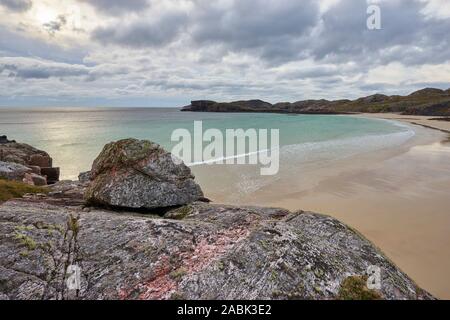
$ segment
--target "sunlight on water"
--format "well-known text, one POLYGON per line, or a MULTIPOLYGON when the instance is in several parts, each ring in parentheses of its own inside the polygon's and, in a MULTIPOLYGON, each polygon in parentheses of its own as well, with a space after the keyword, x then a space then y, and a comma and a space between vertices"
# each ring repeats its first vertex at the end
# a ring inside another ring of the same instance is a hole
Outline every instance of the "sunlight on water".
POLYGON ((174 129, 183 128, 192 130, 194 120, 202 120, 204 129, 215 128, 222 130, 242 128, 269 129, 280 129, 281 158, 296 157, 297 163, 340 158, 360 152, 370 151, 402 143, 411 137, 412 131, 407 127, 393 122, 370 119, 336 116, 302 115, 209 113, 191 113, 181 112, 177 109, 131 109, 56 109, 48 108, 27 110, 22 109, 10 110, 0 110, 0 134, 6 134, 12 139, 28 143, 49 153, 54 159, 54 164, 61 167, 62 179, 76 179, 79 172, 89 170, 93 161, 107 142, 130 137, 152 140, 170 151, 174 144, 169 140, 174 129))

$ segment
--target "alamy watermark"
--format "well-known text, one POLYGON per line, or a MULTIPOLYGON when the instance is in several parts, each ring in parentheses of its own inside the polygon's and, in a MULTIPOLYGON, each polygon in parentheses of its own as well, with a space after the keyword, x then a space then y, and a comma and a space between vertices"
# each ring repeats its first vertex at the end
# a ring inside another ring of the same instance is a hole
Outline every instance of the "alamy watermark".
POLYGON ((189 166, 203 164, 212 164, 219 165, 223 164, 230 165, 236 164, 241 165, 260 165, 260 175, 274 175, 278 173, 279 169, 279 129, 226 129, 225 134, 219 129, 211 128, 204 131, 202 121, 194 121, 194 130, 192 135, 190 131, 182 128, 174 130, 171 136, 171 142, 178 142, 171 150, 174 163, 181 163, 182 160, 189 166))
POLYGON ((81 270, 80 266, 76 265, 69 265, 67 269, 67 274, 66 285, 69 290, 77 290, 77 291, 81 290, 81 270))
POLYGON ((367 282, 366 284, 368 289, 375 290, 381 290, 381 268, 377 266, 372 265, 367 268, 367 273, 368 277, 367 282))
POLYGON ((375 4, 370 4, 367 9, 367 14, 368 16, 366 21, 367 29, 372 30, 381 30, 382 27, 381 22, 382 24, 381 17, 381 9, 379 5, 375 4))

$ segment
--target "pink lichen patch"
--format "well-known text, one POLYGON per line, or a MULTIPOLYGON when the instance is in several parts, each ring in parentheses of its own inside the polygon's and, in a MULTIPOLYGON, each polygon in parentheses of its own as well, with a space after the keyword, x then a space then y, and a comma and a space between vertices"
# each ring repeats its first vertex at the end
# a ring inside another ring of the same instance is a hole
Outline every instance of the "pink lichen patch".
POLYGON ((193 249, 188 252, 178 252, 181 262, 178 266, 171 265, 168 255, 162 255, 155 264, 152 280, 138 284, 135 288, 141 292, 139 299, 147 300, 154 299, 167 299, 178 289, 178 283, 170 277, 170 272, 177 269, 183 269, 187 275, 198 272, 203 270, 228 252, 230 252, 235 245, 248 237, 251 231, 250 225, 256 221, 247 221, 248 225, 228 229, 212 234, 199 236, 195 244, 191 243, 193 249))
POLYGON ((200 238, 197 244, 194 248, 193 252, 186 253, 182 253, 181 256, 183 260, 183 268, 189 273, 199 272, 230 250, 235 244, 248 237, 250 230, 246 228, 237 228, 235 229, 228 229, 213 235, 200 238))
POLYGON ((171 292, 175 291, 177 286, 176 282, 170 278, 169 274, 172 270, 168 256, 164 255, 157 260, 154 270, 154 274, 151 281, 139 285, 140 289, 144 291, 138 298, 144 300, 163 299, 167 299, 171 292))
POLYGON ((119 300, 127 300, 129 297, 130 296, 130 292, 127 290, 123 288, 122 288, 118 290, 118 294, 119 300))

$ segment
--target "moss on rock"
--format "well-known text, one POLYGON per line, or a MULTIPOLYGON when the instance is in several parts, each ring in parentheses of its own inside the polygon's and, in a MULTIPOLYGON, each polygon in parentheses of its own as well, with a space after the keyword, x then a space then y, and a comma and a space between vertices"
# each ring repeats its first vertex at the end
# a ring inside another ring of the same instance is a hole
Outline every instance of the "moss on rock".
POLYGON ((367 287, 367 282, 368 276, 350 276, 345 279, 342 283, 338 295, 338 300, 379 300, 384 299, 378 291, 369 289, 367 287))

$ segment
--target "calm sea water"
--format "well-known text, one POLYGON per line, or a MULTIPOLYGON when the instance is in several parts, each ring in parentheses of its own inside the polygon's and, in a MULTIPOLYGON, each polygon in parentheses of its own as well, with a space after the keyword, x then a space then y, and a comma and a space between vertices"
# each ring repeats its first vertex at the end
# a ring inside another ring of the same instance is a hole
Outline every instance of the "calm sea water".
POLYGON ((217 128, 223 130, 230 128, 241 128, 280 129, 281 163, 294 161, 296 166, 310 162, 330 161, 356 154, 394 146, 403 143, 414 135, 413 131, 406 126, 387 121, 344 116, 296 115, 225 113, 191 113, 181 112, 177 109, 147 108, 85 108, 59 109, 55 108, 19 109, 0 109, 0 134, 6 134, 9 138, 30 144, 49 153, 54 159, 54 164, 62 168, 62 177, 68 179, 76 179, 79 172, 89 170, 92 162, 105 144, 111 141, 129 137, 151 140, 160 144, 169 150, 175 144, 169 141, 173 130, 179 128, 193 129, 193 121, 202 119, 204 128, 217 128))

